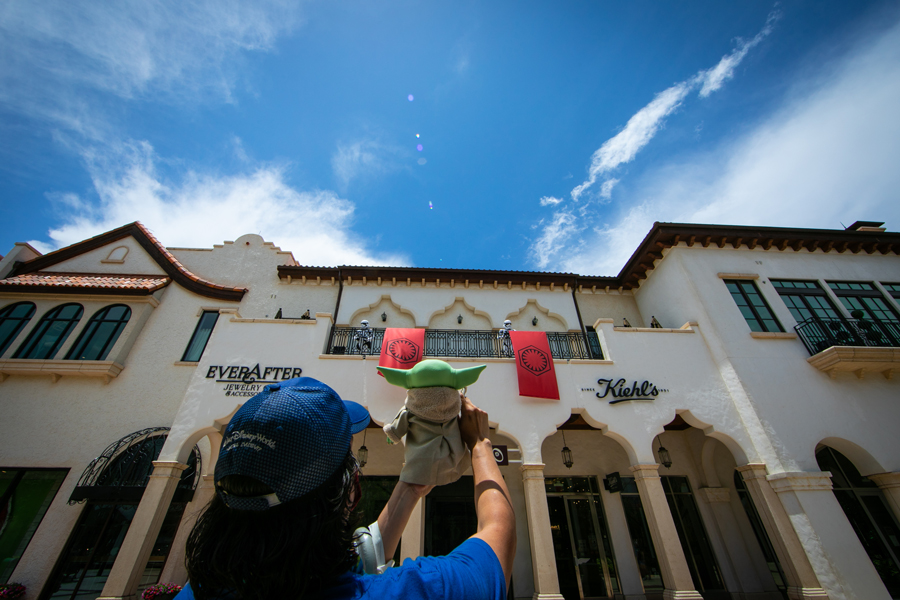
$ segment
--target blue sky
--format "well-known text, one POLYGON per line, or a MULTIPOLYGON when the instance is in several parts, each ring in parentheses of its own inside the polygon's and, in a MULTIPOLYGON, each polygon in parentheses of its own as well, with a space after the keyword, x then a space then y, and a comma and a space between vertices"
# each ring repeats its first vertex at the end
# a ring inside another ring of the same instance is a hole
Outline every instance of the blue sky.
POLYGON ((323 2, 239 1, 78 3, 7 0, 0 10, 0 254, 23 240, 46 252, 138 219, 169 246, 210 247, 250 231, 292 252, 301 265, 383 264, 437 267, 570 271, 614 276, 655 221, 837 228, 859 219, 886 221, 891 231, 900 228, 900 8, 896 2, 835 1, 759 2, 323 2))

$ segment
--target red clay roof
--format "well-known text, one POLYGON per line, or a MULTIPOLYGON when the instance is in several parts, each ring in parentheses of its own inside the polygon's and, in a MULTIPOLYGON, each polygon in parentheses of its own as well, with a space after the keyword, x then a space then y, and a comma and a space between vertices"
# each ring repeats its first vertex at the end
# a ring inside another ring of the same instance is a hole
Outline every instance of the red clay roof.
POLYGON ((36 273, 15 276, 0 280, 0 291, 14 291, 55 292, 140 295, 148 295, 159 289, 163 288, 171 282, 171 278, 164 276, 142 275, 121 275, 103 276, 74 273, 56 273, 50 274, 36 273))
POLYGON ((188 270, 138 221, 20 264, 10 274, 14 277, 35 273, 50 266, 113 242, 130 236, 134 238, 151 257, 155 260, 171 279, 183 287, 200 295, 221 300, 240 301, 248 289, 239 287, 220 285, 199 277, 188 270))

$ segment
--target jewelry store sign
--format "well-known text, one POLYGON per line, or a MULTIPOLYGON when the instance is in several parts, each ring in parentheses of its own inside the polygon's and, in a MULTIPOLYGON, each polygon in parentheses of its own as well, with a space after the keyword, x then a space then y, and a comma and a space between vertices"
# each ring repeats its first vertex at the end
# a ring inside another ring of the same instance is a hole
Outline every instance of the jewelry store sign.
POLYGON ((214 380, 219 384, 224 384, 222 388, 226 397, 243 397, 248 398, 260 393, 265 385, 279 382, 301 376, 303 370, 298 367, 284 367, 262 366, 258 362, 255 366, 239 365, 210 365, 205 378, 214 380))
POLYGON ((630 383, 624 378, 613 379, 602 378, 597 380, 597 387, 591 387, 581 388, 582 392, 594 392, 598 399, 609 399, 609 405, 630 401, 653 401, 662 393, 668 392, 670 390, 657 387, 654 383, 648 380, 641 381, 635 380, 630 383))

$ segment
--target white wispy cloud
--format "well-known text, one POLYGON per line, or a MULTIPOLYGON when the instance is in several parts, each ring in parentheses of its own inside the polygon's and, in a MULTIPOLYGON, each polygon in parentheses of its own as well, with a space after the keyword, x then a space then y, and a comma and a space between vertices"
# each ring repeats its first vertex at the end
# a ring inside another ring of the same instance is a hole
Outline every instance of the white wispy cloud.
POLYGON ((155 166, 159 159, 147 142, 133 142, 100 152, 93 150, 83 151, 99 202, 87 202, 72 194, 61 195, 57 204, 64 223, 48 232, 49 239, 28 242, 43 250, 64 246, 136 220, 143 222, 168 246, 208 247, 226 240, 233 240, 245 233, 259 233, 267 240, 293 253, 300 263, 314 265, 405 265, 410 263, 403 255, 374 252, 362 238, 352 231, 354 204, 329 190, 297 190, 286 183, 284 165, 260 165, 246 173, 225 176, 190 170, 175 181, 164 178, 155 166))
MULTIPOLYGON (((748 52, 770 34, 780 14, 776 11, 770 14, 764 27, 749 41, 738 40, 737 46, 730 54, 723 56, 713 68, 701 70, 686 80, 675 84, 656 95, 653 100, 634 114, 619 133, 604 142, 592 155, 587 178, 570 192, 571 200, 578 202, 584 199, 608 202, 612 197, 612 190, 621 180, 611 175, 621 165, 631 162, 644 147, 650 142, 664 124, 667 117, 678 109, 692 91, 700 88, 699 96, 706 97, 721 88, 725 81, 732 77, 735 69, 746 56, 748 52), (585 194, 601 179, 603 180, 598 193, 592 199, 585 194)), ((573 238, 572 230, 561 236, 558 230, 561 215, 571 214, 570 209, 562 205, 545 226, 540 235, 531 245, 532 260, 541 268, 549 264, 551 257, 560 253, 561 247, 549 245, 570 243, 573 238)), ((579 216, 586 219, 590 213, 590 202, 579 207, 579 216)), ((542 197, 541 206, 548 206, 544 202, 542 197)))
POLYGON ((558 198, 550 196, 545 196, 539 199, 540 206, 554 206, 559 204, 564 201, 562 198, 558 198))
POLYGON ((401 157, 403 153, 401 149, 373 139, 364 139, 351 142, 339 142, 331 160, 332 169, 342 189, 346 189, 353 179, 364 176, 388 173, 402 168, 401 157))
POLYGON ((756 46, 771 33, 775 23, 782 15, 776 11, 770 14, 764 27, 756 36, 747 42, 741 41, 735 50, 722 58, 716 66, 697 75, 702 85, 698 95, 704 98, 721 88, 725 81, 733 77, 734 70, 746 56, 749 51, 756 46))
POLYGON ((583 229, 579 226, 574 214, 566 210, 562 210, 555 213, 550 222, 543 227, 541 235, 532 243, 532 250, 536 263, 540 268, 544 268, 553 261, 561 248, 576 234, 583 229))
POLYGON ((692 81, 679 83, 661 92, 647 105, 630 118, 623 130, 608 140, 593 154, 588 178, 572 190, 571 195, 572 199, 577 201, 597 180, 602 175, 613 170, 620 165, 632 161, 637 154, 654 136, 666 117, 676 109, 694 86, 692 81))
POLYGON ((617 273, 655 221, 836 228, 859 219, 885 221, 892 231, 900 227, 900 204, 897 200, 900 177, 896 164, 900 151, 900 49, 900 22, 885 31, 870 36, 836 63, 823 64, 818 71, 798 76, 783 105, 745 134, 699 154, 661 164, 636 182, 618 214, 583 236, 569 237, 566 245, 543 252, 557 258, 548 263, 558 269, 609 275, 617 273))
MULTIPOLYGON (((634 159, 638 152, 648 144, 663 124, 665 119, 677 109, 692 90, 701 85, 700 96, 705 97, 721 88, 725 81, 733 76, 733 72, 750 50, 770 34, 775 22, 778 18, 778 13, 771 13, 761 31, 748 42, 740 41, 737 48, 731 53, 723 57, 717 65, 707 70, 702 70, 692 77, 674 85, 660 93, 647 105, 630 118, 623 130, 602 144, 592 157, 588 178, 572 190, 571 195, 572 199, 578 201, 589 188, 594 185, 599 177, 634 159)), ((601 193, 602 197, 609 198, 601 193)))
POLYGON ((285 0, 262 0, 248 3, 238 0, 153 0, 100 3, 53 0, 37 3, 24 0, 9 0, 0 4, 0 89, 0 104, 10 110, 88 135, 103 124, 103 117, 90 108, 99 93, 122 98, 144 97, 152 93, 154 100, 166 98, 172 101, 202 98, 231 101, 239 76, 242 52, 270 51, 278 37, 294 28, 299 22, 299 4, 285 0))

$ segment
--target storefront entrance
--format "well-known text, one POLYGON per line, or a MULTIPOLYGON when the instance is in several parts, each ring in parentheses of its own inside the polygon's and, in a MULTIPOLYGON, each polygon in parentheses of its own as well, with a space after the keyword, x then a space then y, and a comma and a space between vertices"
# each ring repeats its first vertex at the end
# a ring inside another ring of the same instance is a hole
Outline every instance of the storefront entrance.
POLYGON ((618 578, 596 478, 547 478, 546 483, 547 499, 550 517, 551 529, 561 594, 568 600, 576 600, 594 598, 610 598, 619 592, 618 578))

